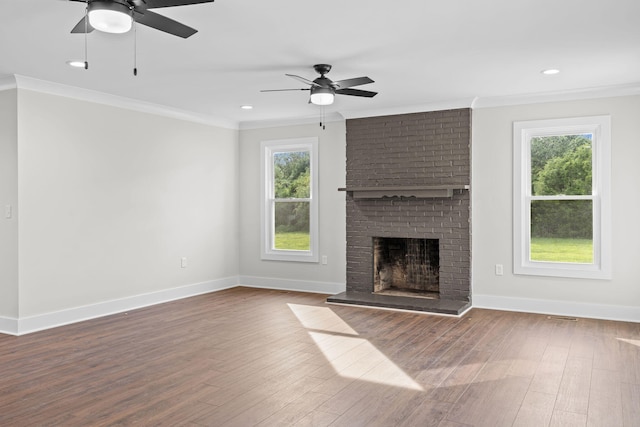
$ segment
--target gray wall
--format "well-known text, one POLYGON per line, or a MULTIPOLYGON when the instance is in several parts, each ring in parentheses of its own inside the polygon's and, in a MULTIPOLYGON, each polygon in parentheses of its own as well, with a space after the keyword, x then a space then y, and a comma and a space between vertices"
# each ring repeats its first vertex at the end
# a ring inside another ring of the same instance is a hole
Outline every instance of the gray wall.
POLYGON ((246 285, 320 292, 332 294, 344 291, 345 275, 345 194, 338 191, 338 187, 344 187, 345 177, 345 125, 344 121, 326 123, 326 129, 322 130, 317 123, 300 125, 244 130, 240 132, 240 238, 240 283, 246 285), (327 264, 301 262, 267 261, 260 259, 260 186, 263 182, 260 175, 260 141, 285 139, 317 136, 319 143, 319 239, 320 255, 327 257, 327 264))
POLYGON ((18 173, 20 210, 19 257, 20 318, 132 297, 238 275, 237 211, 238 177, 237 131, 210 126, 22 89, 18 89, 18 173), (180 257, 188 257, 188 268, 180 268, 180 257))
POLYGON ((18 318, 18 191, 17 168, 17 90, 13 89, 0 92, 0 318, 18 318), (12 218, 5 218, 5 208, 9 204, 12 209, 12 218))
POLYGON ((640 252, 640 222, 637 218, 640 211, 640 199, 638 195, 640 147, 640 96, 619 97, 475 109, 473 115, 473 190, 472 194, 473 214, 473 285, 474 305, 497 308, 618 319, 634 319, 640 322, 640 288, 638 284, 640 252), (613 280, 577 279, 513 275, 512 194, 513 121, 589 116, 595 115, 611 115, 612 216, 613 280), (495 276, 495 264, 504 264, 504 276, 495 276))

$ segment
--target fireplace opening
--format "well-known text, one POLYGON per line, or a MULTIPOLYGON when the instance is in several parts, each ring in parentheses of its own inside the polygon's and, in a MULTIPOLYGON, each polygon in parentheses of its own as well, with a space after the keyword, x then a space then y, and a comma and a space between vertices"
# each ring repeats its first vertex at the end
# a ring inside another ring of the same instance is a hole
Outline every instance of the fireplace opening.
POLYGON ((409 296, 429 298, 439 298, 439 239, 400 238, 373 237, 374 269, 374 293, 389 295, 409 296))

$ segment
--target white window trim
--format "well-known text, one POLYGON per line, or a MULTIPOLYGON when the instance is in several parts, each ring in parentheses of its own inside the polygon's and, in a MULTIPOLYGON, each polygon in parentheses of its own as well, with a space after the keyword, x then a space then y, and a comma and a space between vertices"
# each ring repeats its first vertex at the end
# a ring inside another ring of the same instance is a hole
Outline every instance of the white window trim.
POLYGON ((310 262, 318 262, 319 258, 318 225, 318 138, 314 137, 293 139, 262 141, 261 145, 261 244, 261 259, 266 260, 310 262), (273 204, 273 153, 285 151, 310 151, 311 194, 309 199, 303 199, 310 202, 310 251, 275 249, 273 239, 274 235, 273 204))
POLYGON ((514 274, 595 279, 611 279, 612 274, 611 261, 611 199, 610 178, 611 174, 610 159, 611 133, 610 116, 594 116, 588 117, 514 122, 513 129, 514 150, 513 155, 513 206, 514 274), (594 258, 593 264, 530 261, 530 201, 538 198, 531 195, 530 142, 533 137, 575 134, 590 133, 594 135, 592 145, 593 177, 594 187, 592 196, 556 196, 558 200, 593 199, 593 236, 594 258))

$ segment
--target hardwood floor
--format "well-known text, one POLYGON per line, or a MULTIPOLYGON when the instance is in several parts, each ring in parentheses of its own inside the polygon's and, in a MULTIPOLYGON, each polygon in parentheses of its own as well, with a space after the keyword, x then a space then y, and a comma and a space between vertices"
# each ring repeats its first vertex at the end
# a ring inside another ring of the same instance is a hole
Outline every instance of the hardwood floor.
POLYGON ((451 427, 476 426, 640 426, 640 324, 582 319, 575 321, 539 315, 474 309, 461 318, 447 317, 324 304, 325 295, 239 288, 235 288, 19 337, 0 335, 0 426, 45 426, 159 425, 174 426, 428 426, 451 427))

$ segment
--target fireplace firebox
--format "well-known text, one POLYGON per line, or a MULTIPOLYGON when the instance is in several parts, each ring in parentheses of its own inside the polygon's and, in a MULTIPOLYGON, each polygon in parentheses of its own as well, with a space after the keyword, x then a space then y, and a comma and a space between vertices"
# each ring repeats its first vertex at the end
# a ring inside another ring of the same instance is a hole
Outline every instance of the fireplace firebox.
POLYGON ((404 238, 373 237, 374 271, 374 293, 390 295, 401 295, 437 298, 439 291, 439 239, 404 238))

